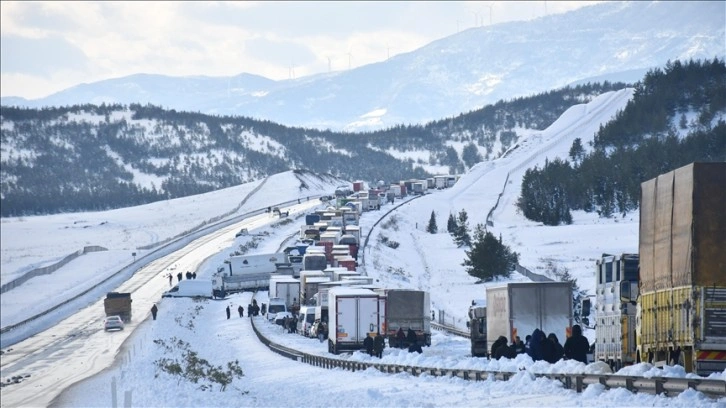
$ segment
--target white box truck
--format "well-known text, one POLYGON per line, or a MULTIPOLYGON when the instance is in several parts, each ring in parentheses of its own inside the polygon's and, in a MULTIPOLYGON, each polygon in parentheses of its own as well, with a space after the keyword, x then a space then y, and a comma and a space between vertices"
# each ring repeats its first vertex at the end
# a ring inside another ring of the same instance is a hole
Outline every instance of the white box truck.
POLYGON ((213 288, 211 280, 199 279, 194 279, 192 280, 182 280, 175 286, 162 294, 162 298, 179 297, 196 297, 213 298, 213 288))
POLYGON ((345 350, 358 350, 363 348, 363 342, 369 332, 373 337, 381 329, 379 325, 379 296, 374 292, 368 289, 352 288, 343 286, 331 288, 328 293, 329 301, 328 316, 329 320, 328 327, 328 351, 336 355, 345 350))
POLYGON ((532 334, 535 329, 540 329, 546 336, 550 333, 555 333, 563 344, 573 323, 572 311, 573 301, 572 284, 568 282, 523 282, 519 283, 509 283, 503 286, 486 288, 486 299, 487 349, 489 350, 499 336, 505 336, 510 344, 513 337, 518 336, 524 341, 526 335, 532 334))
POLYGON ((381 296, 386 298, 386 307, 385 332, 380 333, 388 338, 390 347, 400 347, 409 346, 406 339, 405 344, 399 344, 396 337, 397 331, 401 328, 407 333, 409 329, 414 330, 417 337, 418 345, 431 346, 431 326, 430 297, 429 292, 417 290, 395 289, 382 289, 377 291, 381 296))
POLYGON ((280 298, 284 300, 288 310, 297 309, 300 304, 299 300, 300 286, 300 281, 287 275, 272 275, 270 279, 269 290, 269 298, 280 298))

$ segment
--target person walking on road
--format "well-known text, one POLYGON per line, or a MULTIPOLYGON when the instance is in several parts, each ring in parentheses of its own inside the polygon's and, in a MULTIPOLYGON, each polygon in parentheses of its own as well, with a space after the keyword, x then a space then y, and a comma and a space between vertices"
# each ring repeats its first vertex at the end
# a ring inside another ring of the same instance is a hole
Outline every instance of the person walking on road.
POLYGON ((230 308, 228 305, 226 308, 226 315, 227 319, 230 319, 230 308))
POLYGON ((242 317, 243 317, 244 312, 244 308, 240 305, 238 307, 238 311, 240 319, 242 317))
POLYGON ((151 307, 151 311, 153 319, 154 320, 156 320, 158 309, 156 305, 157 304, 153 304, 152 309, 151 307))

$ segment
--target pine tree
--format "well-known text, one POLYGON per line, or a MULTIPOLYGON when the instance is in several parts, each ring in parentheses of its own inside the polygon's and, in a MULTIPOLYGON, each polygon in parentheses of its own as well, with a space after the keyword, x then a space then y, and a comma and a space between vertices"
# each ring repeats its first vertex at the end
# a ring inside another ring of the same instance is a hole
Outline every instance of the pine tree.
POLYGON ((454 240, 458 247, 467 246, 471 246, 471 237, 469 233, 468 220, 468 215, 463 208, 459 213, 457 224, 457 228, 454 234, 454 240))
POLYGON ((466 268, 466 272, 470 275, 487 282, 494 280, 498 276, 508 278, 518 263, 519 255, 503 244, 501 237, 497 240, 491 232, 485 232, 482 224, 477 224, 474 233, 474 242, 470 251, 465 251, 467 258, 462 265, 466 268))
POLYGON ((426 231, 432 234, 438 233, 438 229, 436 221, 435 213, 436 212, 432 211, 431 215, 426 231))
POLYGON ((447 223, 447 232, 453 236, 457 230, 458 228, 457 222, 455 217, 450 213, 447 223))
POLYGON ((579 162, 585 156, 585 151, 580 138, 576 138, 573 142, 569 151, 569 157, 575 162, 579 162))

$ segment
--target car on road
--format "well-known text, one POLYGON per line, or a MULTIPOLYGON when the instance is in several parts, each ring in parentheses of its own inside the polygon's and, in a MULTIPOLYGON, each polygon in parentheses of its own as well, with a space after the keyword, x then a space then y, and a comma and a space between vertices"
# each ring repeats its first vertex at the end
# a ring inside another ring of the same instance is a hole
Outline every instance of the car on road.
POLYGON ((235 237, 239 237, 241 236, 248 235, 248 230, 247 228, 243 228, 238 232, 236 233, 235 237))
POLYGON ((123 330, 124 328, 124 323, 121 317, 117 315, 113 315, 115 316, 109 316, 104 319, 104 329, 105 331, 114 330, 123 330))
POLYGON ((289 312, 280 312, 275 314, 274 321, 276 325, 284 326, 285 317, 286 318, 290 319, 294 316, 289 312))

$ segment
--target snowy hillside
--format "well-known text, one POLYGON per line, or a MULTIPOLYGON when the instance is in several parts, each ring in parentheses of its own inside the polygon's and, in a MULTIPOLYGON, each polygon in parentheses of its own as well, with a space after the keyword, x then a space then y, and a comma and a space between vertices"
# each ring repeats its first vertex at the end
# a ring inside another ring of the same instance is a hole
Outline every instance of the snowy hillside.
MULTIPOLYGON (((163 271, 134 293, 134 320, 123 332, 107 333, 100 329, 103 314, 98 297, 87 296, 92 307, 79 311, 75 320, 54 316, 56 325, 42 334, 3 350, 3 375, 28 375, 3 389, 4 404, 66 406, 108 406, 115 383, 119 404, 126 398, 141 406, 476 406, 485 401, 487 406, 580 406, 597 407, 626 406, 721 407, 725 398, 712 399, 692 389, 669 397, 590 385, 581 393, 564 389, 560 382, 534 378, 533 372, 606 373, 603 363, 586 365, 570 360, 550 364, 521 355, 512 360, 488 360, 468 357, 468 340, 436 331, 431 345, 420 354, 387 348, 380 361, 386 364, 414 364, 516 372, 509 381, 468 382, 458 378, 439 378, 429 375, 385 374, 373 369, 354 372, 331 370, 293 361, 268 350, 252 331, 249 318, 225 318, 225 307, 248 306, 252 293, 235 294, 222 301, 196 301, 189 299, 158 299, 158 289, 167 287, 165 272, 177 267, 159 262, 146 269, 163 271), (187 347, 216 367, 236 361, 245 375, 234 379, 226 390, 180 379, 159 369, 158 361, 178 358, 187 347), (148 311, 151 303, 159 304, 159 320, 151 320, 148 311), (53 345, 37 352, 47 340, 53 345), (160 347, 172 340, 176 347, 160 347)), ((500 160, 480 164, 462 177, 454 187, 405 202, 388 203, 379 211, 365 212, 359 221, 364 233, 371 232, 363 269, 382 286, 428 289, 436 313, 447 315, 447 321, 461 324, 471 299, 483 297, 485 285, 476 285, 460 265, 464 248, 455 248, 448 233, 430 235, 422 230, 432 210, 439 214, 438 224, 443 227, 448 211, 468 210, 472 224, 483 222, 505 186, 490 228, 522 255, 522 263, 535 271, 544 259, 551 259, 571 269, 583 289, 592 291, 592 264, 601 251, 627 251, 637 244, 637 214, 613 221, 578 213, 572 226, 544 227, 524 220, 512 207, 524 169, 564 153, 575 136, 584 141, 632 97, 632 88, 603 95, 589 104, 574 106, 546 130, 532 134, 500 160), (401 244, 396 250, 378 244, 382 235, 401 244), (401 204, 383 223, 373 227, 382 214, 401 204)), ((305 177, 303 182, 315 185, 308 191, 300 190, 301 179, 290 172, 270 179, 252 195, 255 185, 226 190, 227 196, 208 194, 171 201, 160 207, 144 206, 109 212, 3 220, 3 242, 13 242, 13 257, 32 263, 53 260, 42 252, 51 247, 39 242, 54 234, 69 239, 55 241, 59 253, 75 250, 77 245, 103 243, 124 253, 133 248, 129 240, 150 244, 235 208, 239 196, 230 204, 219 203, 237 195, 251 197, 235 213, 301 197, 304 207, 307 193, 335 188, 334 181, 305 177), (118 226, 113 232, 103 233, 104 225, 118 226)), ((103 279, 119 267, 109 256, 71 262, 50 276, 36 278, 2 296, 2 325, 47 306, 47 293, 60 293, 93 277, 103 279)), ((302 212, 290 216, 297 221, 276 227, 267 214, 255 221, 260 227, 250 231, 261 234, 258 253, 272 253, 295 232, 302 221, 302 212)), ((262 331, 276 342, 327 357, 325 342, 286 333, 256 317, 262 331)), ((209 277, 228 251, 244 240, 224 231, 226 245, 195 268, 201 278, 209 277)), ((659 369, 644 363, 622 369, 621 375, 688 377, 681 366, 659 369)), ((358 352, 338 357, 358 361, 375 361, 370 356, 358 352)), ((723 379, 725 374, 714 374, 713 380, 723 379)), ((8 268, 3 264, 3 282, 8 268)), ((515 274, 513 281, 526 279, 515 274)))
POLYGON ((549 16, 526 22, 516 22, 469 29, 434 42, 415 51, 397 56, 386 61, 349 70, 284 81, 273 81, 247 74, 221 78, 195 76, 180 78, 142 74, 79 85, 38 100, 26 101, 19 98, 3 98, 1 103, 35 106, 109 102, 153 104, 181 110, 223 115, 244 115, 288 125, 337 130, 370 130, 399 124, 421 123, 455 115, 506 99, 535 94, 590 79, 605 80, 638 81, 649 68, 662 66, 669 60, 707 59, 725 56, 726 3, 722 2, 606 2, 562 14, 549 16))
MULTIPOLYGON (((572 107, 547 129, 530 135, 503 158, 490 162, 481 162, 460 179, 454 187, 417 199, 406 205, 405 210, 395 212, 398 228, 376 229, 366 254, 365 265, 369 275, 374 275, 387 285, 398 287, 413 286, 431 291, 434 305, 459 319, 455 322, 463 326, 467 308, 473 299, 485 299, 485 285, 474 285, 477 279, 466 274, 462 264, 465 258, 464 248, 457 248, 452 238, 446 231, 446 224, 449 214, 456 216, 463 208, 469 216, 469 227, 472 232, 476 224, 486 225, 488 212, 497 205, 490 220, 493 225, 487 228, 497 237, 501 236, 504 244, 520 254, 520 264, 536 273, 545 274, 548 261, 560 268, 567 268, 577 280, 580 288, 594 293, 594 262, 604 253, 638 252, 638 213, 631 214, 621 219, 599 219, 596 214, 575 213, 573 225, 550 227, 526 220, 516 209, 516 201, 520 194, 522 176, 527 169, 536 166, 542 167, 546 159, 565 158, 574 139, 580 136, 584 145, 588 144, 601 123, 605 123, 623 108, 632 95, 632 88, 602 95, 590 103, 572 107), (436 214, 439 233, 431 235, 425 229, 432 211, 436 214), (382 236, 400 243, 400 248, 392 249, 380 243, 382 236)), ((524 276, 514 273, 513 280, 527 280, 524 276)))

